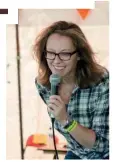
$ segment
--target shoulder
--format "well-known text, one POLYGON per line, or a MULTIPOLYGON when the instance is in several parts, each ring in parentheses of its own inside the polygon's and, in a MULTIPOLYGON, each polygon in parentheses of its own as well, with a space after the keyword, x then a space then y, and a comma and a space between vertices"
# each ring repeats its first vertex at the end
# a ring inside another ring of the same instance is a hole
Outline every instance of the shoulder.
POLYGON ((109 73, 107 70, 102 76, 98 84, 96 84, 94 88, 98 90, 97 91, 101 94, 110 92, 109 91, 109 73))
POLYGON ((109 88, 109 72, 107 72, 109 71, 105 72, 101 78, 100 82, 98 86, 104 88, 109 88))
POLYGON ((37 89, 39 92, 40 93, 45 94, 47 94, 45 93, 49 91, 47 87, 43 86, 40 82, 39 83, 36 76, 35 81, 35 85, 37 89))
POLYGON ((35 81, 36 88, 39 90, 42 90, 43 88, 43 87, 38 81, 36 76, 35 81))

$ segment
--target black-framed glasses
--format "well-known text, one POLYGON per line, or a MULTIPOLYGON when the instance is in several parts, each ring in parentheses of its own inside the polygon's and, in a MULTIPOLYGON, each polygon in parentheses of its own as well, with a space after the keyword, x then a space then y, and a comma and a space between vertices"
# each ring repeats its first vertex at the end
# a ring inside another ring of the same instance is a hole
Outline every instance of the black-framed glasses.
POLYGON ((65 61, 66 61, 70 60, 72 55, 76 53, 77 51, 76 50, 72 52, 63 52, 57 53, 50 51, 45 51, 45 57, 50 60, 54 60, 57 54, 57 56, 58 56, 60 60, 65 61))

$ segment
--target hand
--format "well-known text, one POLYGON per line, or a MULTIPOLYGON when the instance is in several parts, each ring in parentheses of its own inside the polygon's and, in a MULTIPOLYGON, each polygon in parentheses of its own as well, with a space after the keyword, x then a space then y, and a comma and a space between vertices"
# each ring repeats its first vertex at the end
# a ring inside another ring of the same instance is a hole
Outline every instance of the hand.
POLYGON ((59 121, 60 123, 64 122, 67 118, 66 106, 64 102, 62 101, 61 97, 57 95, 54 95, 50 97, 49 100, 48 107, 48 111, 54 115, 55 119, 59 121))

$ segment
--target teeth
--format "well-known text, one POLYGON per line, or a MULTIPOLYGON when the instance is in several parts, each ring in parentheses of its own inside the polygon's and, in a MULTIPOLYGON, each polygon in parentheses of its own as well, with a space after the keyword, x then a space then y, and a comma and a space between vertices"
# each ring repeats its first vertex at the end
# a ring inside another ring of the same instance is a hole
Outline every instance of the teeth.
POLYGON ((63 67, 58 67, 54 66, 55 68, 61 70, 65 68, 63 67))

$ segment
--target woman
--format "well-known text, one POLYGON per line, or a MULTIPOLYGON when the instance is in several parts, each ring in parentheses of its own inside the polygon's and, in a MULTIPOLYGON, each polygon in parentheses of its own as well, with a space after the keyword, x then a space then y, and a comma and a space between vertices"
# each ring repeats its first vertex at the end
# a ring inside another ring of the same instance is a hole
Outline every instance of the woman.
POLYGON ((103 67, 101 65, 97 64, 94 58, 94 53, 91 48, 85 36, 81 30, 76 24, 70 22, 60 21, 54 23, 50 26, 45 29, 37 36, 36 41, 34 47, 34 55, 38 63, 38 76, 36 79, 36 85, 39 93, 43 100, 48 106, 48 112, 54 115, 55 119, 55 128, 65 137, 68 142, 69 151, 66 153, 65 159, 109 159, 109 123, 108 119, 109 113, 109 84, 108 86, 109 76, 108 71, 103 67), (58 74, 61 78, 61 82, 58 88, 58 95, 51 95, 50 91, 50 84, 49 79, 51 74, 58 74))

